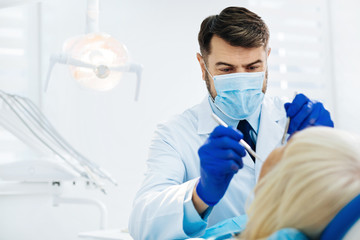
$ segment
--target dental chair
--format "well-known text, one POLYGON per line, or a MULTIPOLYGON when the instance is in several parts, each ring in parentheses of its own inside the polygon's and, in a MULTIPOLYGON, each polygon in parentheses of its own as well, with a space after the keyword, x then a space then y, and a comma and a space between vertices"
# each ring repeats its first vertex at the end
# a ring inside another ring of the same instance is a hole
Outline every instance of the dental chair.
MULTIPOLYGON (((337 214, 326 227, 321 235, 320 240, 360 240, 360 195, 358 195, 343 208, 337 214)), ((215 240, 232 239, 233 235, 244 230, 246 225, 247 219, 248 218, 244 215, 225 220, 209 228, 202 237, 202 239, 215 240)), ((285 228, 274 233, 266 240, 307 240, 307 236, 296 229, 290 228, 285 228)))
POLYGON ((341 240, 339 239, 348 240, 356 240, 360 239, 360 195, 358 195, 343 208, 333 219, 328 225, 323 232, 320 239, 323 240, 341 240))

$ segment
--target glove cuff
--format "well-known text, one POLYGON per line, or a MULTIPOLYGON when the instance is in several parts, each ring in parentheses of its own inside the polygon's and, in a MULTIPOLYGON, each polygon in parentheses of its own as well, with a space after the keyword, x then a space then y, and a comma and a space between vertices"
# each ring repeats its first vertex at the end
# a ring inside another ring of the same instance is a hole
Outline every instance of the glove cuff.
POLYGON ((198 183, 196 187, 196 192, 200 199, 209 206, 213 206, 217 204, 220 200, 221 198, 217 200, 210 200, 208 196, 210 191, 208 190, 202 185, 201 178, 200 178, 198 183))

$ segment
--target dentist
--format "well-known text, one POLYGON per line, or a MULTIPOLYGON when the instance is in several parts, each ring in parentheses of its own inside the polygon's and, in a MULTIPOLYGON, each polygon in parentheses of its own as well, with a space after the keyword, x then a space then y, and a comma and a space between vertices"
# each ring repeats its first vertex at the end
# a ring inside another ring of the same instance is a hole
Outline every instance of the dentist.
POLYGON ((278 98, 270 98, 266 94, 268 75, 267 60, 271 50, 268 45, 269 37, 268 27, 258 15, 242 7, 228 7, 218 15, 210 16, 203 21, 198 36, 200 51, 197 56, 209 94, 201 103, 187 110, 164 124, 159 125, 150 147, 145 180, 135 198, 129 224, 129 230, 134 239, 177 239, 201 236, 207 227, 225 219, 244 214, 245 205, 257 181, 263 162, 250 156, 238 142, 242 138, 255 150, 261 159, 265 159, 274 148, 280 145, 287 117, 291 118, 288 135, 307 127, 320 125, 334 127, 329 113, 320 102, 312 101, 302 94, 298 94, 291 103, 284 103, 278 98), (213 112, 232 127, 226 128, 217 124, 211 116, 213 112))

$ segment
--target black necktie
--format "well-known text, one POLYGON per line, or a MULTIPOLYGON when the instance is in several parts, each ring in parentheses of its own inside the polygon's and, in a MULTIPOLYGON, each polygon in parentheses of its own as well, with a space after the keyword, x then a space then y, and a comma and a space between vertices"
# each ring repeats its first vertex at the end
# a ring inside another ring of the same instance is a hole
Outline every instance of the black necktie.
MULTIPOLYGON (((238 125, 237 128, 239 130, 243 133, 243 140, 248 143, 249 146, 255 151, 256 151, 256 145, 254 141, 251 137, 250 135, 250 131, 254 131, 251 126, 248 122, 247 120, 241 120, 238 125)), ((253 160, 255 163, 255 158, 251 155, 250 156, 253 160)))

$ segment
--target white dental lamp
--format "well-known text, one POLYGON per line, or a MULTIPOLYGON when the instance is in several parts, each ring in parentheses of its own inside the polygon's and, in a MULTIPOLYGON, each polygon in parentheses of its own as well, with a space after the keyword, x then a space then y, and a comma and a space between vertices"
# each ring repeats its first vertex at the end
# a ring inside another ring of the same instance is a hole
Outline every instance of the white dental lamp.
POLYGON ((51 55, 49 68, 45 85, 45 92, 49 84, 52 69, 56 63, 67 64, 69 66, 72 77, 82 85, 88 88, 100 91, 106 91, 115 87, 119 82, 125 72, 131 72, 136 73, 137 77, 135 100, 137 100, 139 95, 142 69, 142 65, 129 62, 126 46, 108 34, 99 32, 98 15, 99 17, 99 0, 87 0, 86 27, 86 34, 71 38, 64 42, 62 53, 51 55))

